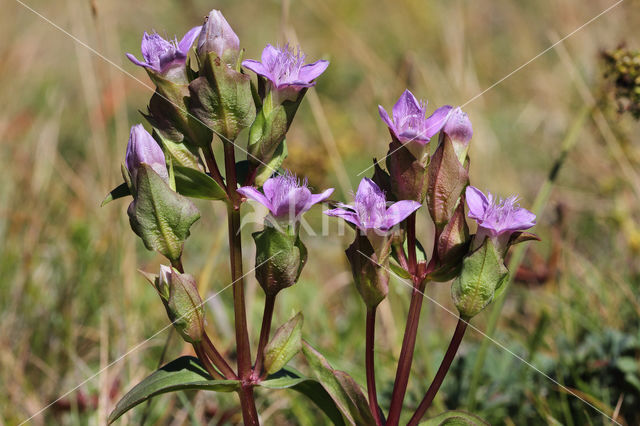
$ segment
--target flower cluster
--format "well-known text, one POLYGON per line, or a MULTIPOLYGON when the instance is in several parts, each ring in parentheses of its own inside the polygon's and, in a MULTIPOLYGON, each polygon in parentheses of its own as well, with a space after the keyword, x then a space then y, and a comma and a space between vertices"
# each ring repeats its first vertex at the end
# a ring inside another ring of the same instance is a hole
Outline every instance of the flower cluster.
MULTIPOLYGON (((374 177, 361 179, 351 205, 329 200, 333 187, 314 194, 305 180, 288 171, 280 173, 288 153, 286 135, 304 97, 330 65, 325 59, 308 63, 300 47, 266 45, 259 60, 243 59, 240 39, 219 10, 210 11, 203 25, 190 29, 180 41, 145 32, 141 40, 142 61, 127 53, 133 63, 144 68, 156 88, 144 116, 153 129, 149 133, 140 123, 132 126, 122 169, 123 183, 110 192, 104 203, 124 196, 132 196, 127 212, 132 230, 140 237, 146 248, 164 256, 169 264, 160 266, 159 275, 143 273, 156 290, 168 316, 184 341, 192 345, 197 359, 183 356, 145 380, 118 403, 108 422, 113 422, 129 408, 159 392, 192 387, 238 392, 244 425, 260 424, 252 389, 259 384, 316 382, 284 367, 301 350, 318 379, 312 397, 335 402, 329 409, 332 419, 345 419, 354 424, 398 426, 408 382, 424 291, 429 282, 451 282, 451 297, 461 317, 450 349, 457 350, 467 322, 490 304, 509 273, 503 261, 511 245, 537 237, 524 231, 536 225, 536 215, 518 205, 518 197, 498 198, 469 185, 469 147, 474 132, 469 116, 459 107, 443 105, 427 116, 427 104, 405 89, 389 113, 380 105, 378 111, 391 136, 384 164, 375 162, 374 177), (365 337, 368 404, 358 384, 348 374, 331 368, 326 360, 301 337, 302 316, 300 312, 281 326, 271 340, 271 325, 277 295, 298 282, 309 255, 300 235, 302 216, 314 206, 327 201, 332 206, 323 213, 346 221, 355 232, 354 240, 345 251, 355 286, 367 310, 365 337), (185 272, 182 260, 186 241, 200 214, 190 197, 223 203, 227 214, 237 362, 234 369, 211 341, 206 328, 206 311, 194 276, 185 272), (378 305, 388 296, 391 271, 414 287, 387 418, 376 400, 374 361, 375 316, 378 305), (252 357, 244 294, 242 206, 249 199, 269 209, 259 230, 251 235, 255 244, 254 276, 264 292, 264 314, 254 362, 252 357), (416 232, 427 210, 433 225, 431 233, 416 232), (477 232, 471 235, 467 218, 477 221, 477 232), (425 233, 434 239, 424 246, 419 240, 425 233), (157 377, 170 377, 170 386, 158 382, 157 377), (182 371, 188 383, 177 383, 182 371), (433 247, 430 255, 422 247, 433 247), (239 150, 247 155, 236 159, 239 150)), ((408 424, 417 425, 432 401, 453 358, 449 356, 408 424)))

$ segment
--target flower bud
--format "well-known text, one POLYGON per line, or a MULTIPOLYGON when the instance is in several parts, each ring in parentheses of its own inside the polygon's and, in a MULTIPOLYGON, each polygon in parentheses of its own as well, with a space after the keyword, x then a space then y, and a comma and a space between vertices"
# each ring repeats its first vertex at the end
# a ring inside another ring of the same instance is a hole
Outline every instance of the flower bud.
POLYGON ((457 157, 461 164, 464 164, 471 138, 472 138, 473 132, 472 126, 467 114, 462 111, 460 107, 456 107, 451 112, 443 129, 445 136, 451 139, 457 157))
POLYGON ((375 308, 388 294, 389 271, 386 266, 388 263, 388 255, 384 259, 379 259, 371 243, 367 237, 358 232, 354 241, 345 252, 351 266, 353 277, 358 291, 369 309, 375 308))
POLYGON ((198 292, 195 280, 192 275, 180 273, 172 267, 161 265, 160 274, 155 281, 155 286, 162 300, 168 315, 174 326, 184 340, 190 343, 195 343, 200 342, 204 334, 204 310, 202 300, 198 292))
POLYGON ((168 180, 168 173, 165 161, 165 157, 161 148, 149 133, 144 128, 141 124, 132 126, 126 153, 125 164, 131 176, 132 184, 136 187, 138 170, 141 164, 147 164, 160 176, 166 181, 168 180))
POLYGON ((307 260, 307 250, 299 237, 298 226, 294 224, 275 227, 271 225, 266 220, 264 230, 253 234, 256 246, 256 278, 267 295, 274 296, 281 290, 291 286, 296 283, 307 260))
POLYGON ((200 58, 204 60, 208 53, 212 53, 223 60, 226 63, 235 65, 240 49, 240 43, 239 39, 220 11, 214 9, 209 14, 205 21, 197 43, 197 51, 200 58))
POLYGON ((496 291, 502 284, 508 273, 502 257, 490 239, 485 239, 483 245, 464 259, 461 273, 453 282, 451 291, 453 300, 462 318, 468 320, 484 309, 493 299, 496 291))

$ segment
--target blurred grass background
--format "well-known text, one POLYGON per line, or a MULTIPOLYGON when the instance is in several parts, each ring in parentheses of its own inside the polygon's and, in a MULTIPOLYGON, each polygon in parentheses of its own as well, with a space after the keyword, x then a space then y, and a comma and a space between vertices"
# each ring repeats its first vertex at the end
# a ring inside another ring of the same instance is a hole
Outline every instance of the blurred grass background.
MULTIPOLYGON (((19 424, 168 324, 156 294, 135 270, 155 271, 162 259, 145 250, 128 226, 125 200, 100 208, 105 193, 118 184, 130 125, 138 123, 151 93, 147 88, 14 1, 5 0, 0 17, 0 239, 0 425, 19 424)), ((523 206, 529 207, 561 150, 560 144, 584 105, 595 105, 594 112, 586 121, 535 230, 544 241, 532 244, 507 300, 495 339, 618 421, 627 424, 640 423, 639 251, 640 149, 637 138, 640 127, 630 116, 617 114, 605 82, 600 52, 624 42, 638 49, 639 1, 628 0, 465 107, 474 125, 471 178, 475 186, 503 195, 521 193, 523 206)), ((372 158, 385 156, 389 136, 377 113, 378 103, 389 109, 406 86, 434 107, 445 104, 461 105, 612 4, 605 0, 471 1, 272 0, 268 1, 142 0, 32 0, 25 3, 148 85, 145 72, 126 61, 125 51, 138 55, 142 31, 154 29, 163 35, 180 37, 212 8, 221 9, 242 40, 248 58, 257 58, 266 42, 298 41, 310 59, 327 58, 332 64, 303 103, 290 132, 288 168, 308 177, 313 188, 337 187, 336 198, 347 200, 372 158)), ((326 223, 333 237, 306 235, 311 257, 298 285, 282 293, 276 311, 275 326, 300 309, 305 315, 304 336, 335 365, 364 383, 364 309, 353 287, 343 251, 352 235, 337 236, 338 222, 325 220, 319 208, 307 215, 317 234, 326 223)), ((477 414, 496 424, 611 424, 608 420, 499 347, 491 345, 482 375, 477 414)), ((34 424, 102 424, 118 398, 156 367, 168 334, 163 332, 30 421, 34 424)), ((197 202, 203 214, 185 248, 185 269, 196 276, 204 299, 229 284, 225 214, 223 206, 197 202)), ((158 396, 146 411, 142 405, 119 421, 123 424, 171 424, 240 422, 235 397, 206 393, 158 396)), ((426 300, 406 407, 418 404, 441 359, 457 319, 426 300)), ((378 382, 382 406, 388 406, 409 298, 408 287, 395 280, 379 316, 377 352, 378 382)), ((470 371, 482 335, 470 331, 431 412, 466 407, 470 371)), ((265 424, 321 424, 317 411, 297 394, 259 392, 258 406, 265 424)), ((233 356, 231 291, 208 302, 209 328, 222 350, 233 356)), ((247 281, 251 336, 257 341, 263 296, 252 278, 247 281)), ((429 286, 428 295, 453 311, 448 284, 429 286)), ((174 337, 165 356, 168 360, 189 350, 174 337)), ((253 266, 252 241, 246 228, 245 271, 253 266)), ((426 211, 418 217, 425 243, 431 228, 426 211)), ((472 321, 483 331, 489 312, 472 321)))

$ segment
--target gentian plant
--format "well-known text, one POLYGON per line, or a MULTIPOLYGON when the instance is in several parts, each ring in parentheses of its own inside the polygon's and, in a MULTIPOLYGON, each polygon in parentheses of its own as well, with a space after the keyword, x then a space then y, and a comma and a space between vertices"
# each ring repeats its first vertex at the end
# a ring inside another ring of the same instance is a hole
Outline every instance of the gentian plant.
MULTIPOLYGON (((171 361, 131 389, 116 406, 108 419, 111 423, 133 407, 161 393, 187 389, 238 393, 244 425, 260 424, 253 391, 290 388, 308 396, 334 424, 381 425, 418 424, 430 406, 454 358, 470 320, 490 303, 509 273, 503 261, 511 245, 538 237, 525 231, 535 225, 535 215, 518 205, 516 197, 500 199, 469 185, 469 146, 474 132, 469 117, 459 107, 441 106, 428 117, 426 105, 406 89, 389 114, 381 106, 378 111, 391 136, 385 170, 374 160, 374 177, 361 180, 351 205, 329 200, 333 188, 314 193, 305 180, 280 168, 287 154, 286 135, 306 91, 313 87, 330 64, 325 59, 309 63, 299 47, 266 45, 260 61, 244 59, 239 39, 220 11, 212 10, 201 27, 191 28, 181 40, 165 40, 156 33, 142 35, 142 61, 127 53, 129 60, 145 69, 156 88, 144 115, 151 127, 150 133, 140 123, 132 126, 122 170, 123 183, 109 193, 103 204, 118 198, 132 196, 127 212, 132 229, 147 247, 167 258, 157 271, 142 272, 157 293, 172 324, 184 341, 193 346, 195 357, 187 356, 171 361), (366 307, 365 342, 366 393, 348 373, 333 369, 324 357, 302 338, 302 313, 297 314, 271 334, 272 317, 278 293, 296 284, 309 256, 299 233, 303 215, 317 204, 329 201, 326 215, 345 220, 354 230, 354 241, 345 251, 356 287, 366 307), (225 205, 228 219, 229 259, 233 289, 236 357, 221 353, 207 332, 206 311, 194 276, 186 272, 182 263, 185 242, 200 213, 190 198, 208 199, 225 205), (452 299, 459 312, 459 321, 441 365, 417 410, 403 413, 424 293, 432 282, 451 282, 452 299), (389 407, 378 404, 374 358, 376 310, 387 296, 392 275, 412 286, 408 316, 389 407), (264 314, 255 359, 251 355, 244 294, 245 282, 241 233, 241 206, 249 199, 261 204, 268 209, 261 231, 255 232, 255 277, 265 294, 264 314), (425 253, 416 235, 417 212, 424 204, 434 225, 431 254, 425 253), (301 351, 313 374, 309 378, 286 364, 301 351), (214 144, 222 145, 223 161, 215 159, 214 144), (466 216, 477 223, 477 232, 471 235, 466 216), (247 154, 245 159, 236 160, 236 148, 247 154), (241 134, 247 135, 247 142, 237 140, 241 134)), ((483 424, 483 420, 464 412, 448 412, 437 416, 437 423, 463 420, 465 424, 483 424)))

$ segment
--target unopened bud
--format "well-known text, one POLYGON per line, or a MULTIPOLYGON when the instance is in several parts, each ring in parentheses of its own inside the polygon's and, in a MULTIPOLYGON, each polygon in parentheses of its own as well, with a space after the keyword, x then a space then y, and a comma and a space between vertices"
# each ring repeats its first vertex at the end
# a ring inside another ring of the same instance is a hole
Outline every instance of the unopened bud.
POLYGON ((483 245, 464 259, 461 273, 454 281, 452 285, 452 298, 462 318, 469 319, 481 312, 493 299, 496 291, 502 284, 508 273, 503 259, 490 239, 485 239, 483 245))
POLYGON ((162 265, 159 276, 155 279, 155 286, 164 304, 168 315, 174 326, 184 340, 190 343, 195 343, 200 342, 204 334, 204 313, 203 302, 198 292, 196 283, 194 277, 188 274, 182 274, 173 268, 162 265))
POLYGON ((464 164, 471 138, 472 138, 473 132, 472 126, 467 114, 462 111, 460 107, 456 107, 451 112, 443 129, 445 136, 451 139, 456 154, 461 164, 464 164))
POLYGON ((219 10, 212 10, 207 17, 201 31, 197 44, 197 50, 199 57, 205 59, 208 53, 213 53, 227 63, 235 65, 240 48, 240 40, 219 10))
POLYGON ((151 135, 147 132, 141 124, 132 126, 126 152, 125 164, 130 174, 133 185, 137 185, 137 178, 138 170, 143 163, 148 165, 159 175, 166 181, 168 180, 168 173, 165 161, 165 157, 161 148, 151 135))
POLYGON ((253 234, 256 246, 256 278, 267 295, 273 296, 283 289, 295 285, 307 260, 307 250, 300 239, 297 225, 270 227, 266 221, 264 230, 253 234))

